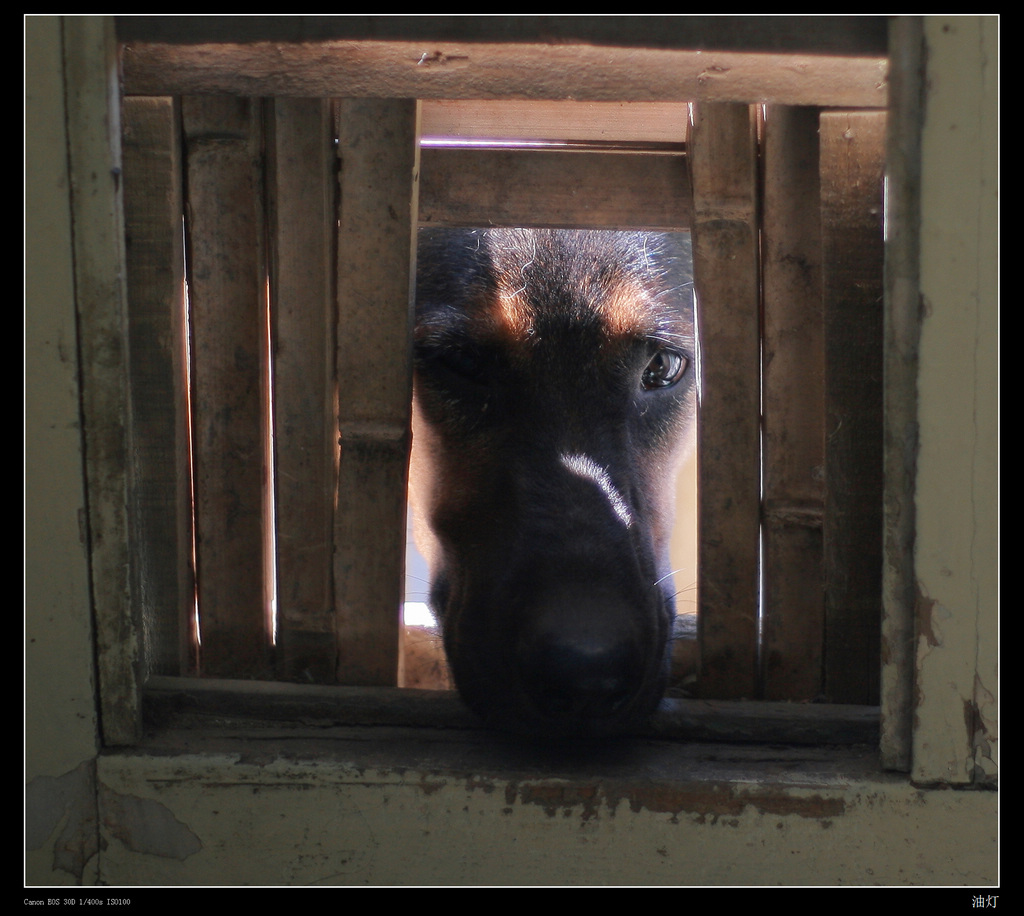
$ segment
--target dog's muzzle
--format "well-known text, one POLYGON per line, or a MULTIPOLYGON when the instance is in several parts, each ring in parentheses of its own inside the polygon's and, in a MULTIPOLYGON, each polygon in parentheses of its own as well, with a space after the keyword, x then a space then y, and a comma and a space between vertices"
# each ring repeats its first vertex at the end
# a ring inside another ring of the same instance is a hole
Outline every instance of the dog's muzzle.
POLYGON ((644 654, 634 627, 628 625, 630 610, 623 598, 605 589, 582 586, 565 587, 545 596, 529 615, 516 640, 514 661, 527 696, 541 717, 570 722, 612 719, 625 711, 642 686, 644 654))

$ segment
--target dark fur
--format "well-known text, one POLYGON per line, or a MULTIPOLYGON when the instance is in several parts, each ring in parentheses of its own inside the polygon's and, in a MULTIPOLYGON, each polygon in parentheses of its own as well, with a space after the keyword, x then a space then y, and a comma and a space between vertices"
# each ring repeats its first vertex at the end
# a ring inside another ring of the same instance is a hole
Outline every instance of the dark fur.
POLYGON ((690 260, 685 241, 653 234, 542 230, 423 230, 420 235, 415 356, 415 413, 411 487, 419 542, 431 567, 431 603, 439 619, 453 679, 465 702, 495 727, 537 735, 603 735, 628 731, 642 724, 663 696, 674 601, 668 557, 677 466, 691 438, 696 403, 690 260))

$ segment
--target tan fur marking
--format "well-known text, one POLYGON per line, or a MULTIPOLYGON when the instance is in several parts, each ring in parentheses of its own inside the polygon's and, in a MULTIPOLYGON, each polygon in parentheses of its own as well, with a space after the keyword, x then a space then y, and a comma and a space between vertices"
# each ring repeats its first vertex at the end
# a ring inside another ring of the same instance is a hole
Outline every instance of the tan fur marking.
POLYGON ((648 295, 641 287, 630 283, 615 286, 601 306, 601 313, 605 326, 612 337, 634 337, 647 334, 652 330, 650 322, 650 311, 648 295))
POLYGON ((511 342, 523 341, 532 333, 534 322, 534 311, 518 290, 511 291, 499 290, 495 300, 496 308, 488 310, 492 321, 494 334, 511 342))

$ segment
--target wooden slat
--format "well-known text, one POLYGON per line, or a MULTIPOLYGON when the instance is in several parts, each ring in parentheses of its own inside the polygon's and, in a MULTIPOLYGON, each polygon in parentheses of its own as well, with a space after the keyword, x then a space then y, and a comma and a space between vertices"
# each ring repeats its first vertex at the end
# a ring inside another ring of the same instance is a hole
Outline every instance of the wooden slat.
POLYGON ((147 674, 185 674, 194 667, 192 624, 195 594, 192 567, 192 518, 187 406, 186 325, 184 310, 184 268, 182 234, 182 177, 178 105, 173 99, 132 97, 123 99, 123 179, 129 324, 133 475, 132 497, 135 576, 147 630, 147 674))
POLYGON ((105 17, 71 16, 62 19, 67 118, 68 168, 71 198, 70 226, 85 229, 73 232, 75 301, 79 335, 77 355, 81 373, 82 427, 87 491, 90 589, 95 628, 96 664, 100 703, 99 720, 105 746, 134 743, 141 729, 138 661, 141 644, 131 594, 128 505, 130 457, 127 421, 129 408, 126 291, 124 285, 124 232, 120 186, 120 118, 115 44, 111 21, 105 17))
POLYGON ((806 51, 819 54, 856 55, 885 55, 889 16, 839 15, 721 15, 606 15, 594 16, 533 14, 510 16, 469 16, 458 14, 398 15, 234 16, 189 15, 115 17, 118 37, 127 42, 164 41, 180 44, 214 42, 299 42, 414 39, 432 44, 450 41, 546 42, 550 44, 586 43, 615 48, 632 46, 747 51, 806 51))
POLYGON ((338 106, 341 209, 338 243, 338 293, 339 311, 337 368, 341 448, 334 566, 339 653, 336 675, 340 684, 395 685, 397 675, 405 528, 405 483, 410 442, 411 352, 419 158, 417 102, 402 100, 344 100, 338 106))
POLYGON ((267 582, 264 551, 265 413, 262 380, 263 334, 266 325, 261 174, 262 143, 258 105, 249 100, 219 97, 190 97, 182 100, 187 162, 191 330, 192 342, 198 597, 202 640, 202 672, 207 676, 265 677, 269 664, 266 620, 267 582))
POLYGON ((210 92, 241 95, 445 99, 535 99, 597 101, 691 101, 885 107, 887 62, 884 55, 838 57, 801 53, 762 53, 580 44, 476 42, 365 41, 265 42, 185 45, 137 42, 124 46, 122 57, 126 91, 132 94, 179 94, 210 92))
POLYGON ((766 110, 763 149, 764 190, 762 248, 764 315, 764 611, 762 659, 762 693, 766 699, 812 699, 820 694, 824 629, 822 550, 822 523, 824 484, 824 362, 819 181, 818 109, 771 106, 766 110))
POLYGON ((920 171, 922 110, 923 38, 921 17, 907 16, 894 19, 891 36, 892 79, 887 144, 887 219, 885 261, 885 378, 883 595, 880 757, 885 768, 909 772, 911 767, 915 701, 914 678, 915 603, 918 592, 914 568, 915 486, 918 449, 917 385, 921 312, 918 261, 920 250, 920 171))
POLYGON ((883 338, 883 183, 885 159, 885 113, 876 112, 828 112, 821 116, 822 221, 824 242, 825 334, 827 375, 826 396, 826 511, 824 537, 826 568, 826 696, 834 702, 877 703, 879 698, 881 603, 883 338))
POLYGON ((540 139, 566 141, 619 142, 623 141, 680 144, 685 142, 689 107, 684 103, 632 102, 591 102, 519 100, 500 102, 473 100, 438 100, 426 100, 422 105, 421 133, 424 138, 495 139, 540 139))
MULTIPOLYGON (((145 691, 147 721, 166 731, 230 723, 234 734, 277 736, 276 727, 286 726, 295 737, 329 728, 342 729, 348 726, 432 727, 453 730, 479 731, 487 727, 450 691, 323 686, 159 677, 151 680, 145 691)), ((668 740, 813 745, 872 744, 878 739, 877 708, 871 707, 809 703, 722 701, 667 699, 638 734, 668 740)), ((483 740, 493 748, 496 735, 484 732, 483 740)))
POLYGON ((570 153, 564 152, 424 149, 422 153, 422 188, 420 218, 426 224, 476 226, 484 225, 611 228, 644 227, 654 230, 676 230, 689 228, 691 198, 685 157, 676 155, 570 153))
POLYGON ((337 428, 334 392, 335 276, 334 256, 337 182, 335 173, 334 126, 330 103, 326 100, 280 99, 267 102, 268 187, 274 404, 275 502, 277 565, 277 670, 283 679, 322 683, 333 682, 336 654, 332 580, 333 510, 336 484, 337 428))
POLYGON ((691 153, 694 206, 693 230, 694 274, 698 298, 698 331, 702 383, 699 411, 699 626, 701 645, 699 689, 702 696, 724 698, 755 697, 757 688, 759 489, 760 346, 756 152, 755 124, 752 111, 747 105, 695 105, 691 131, 691 153))

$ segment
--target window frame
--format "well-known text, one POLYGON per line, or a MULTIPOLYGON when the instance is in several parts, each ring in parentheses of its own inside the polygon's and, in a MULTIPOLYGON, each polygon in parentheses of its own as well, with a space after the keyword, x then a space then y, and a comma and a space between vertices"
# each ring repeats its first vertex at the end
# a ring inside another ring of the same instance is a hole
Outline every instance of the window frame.
MULTIPOLYGON (((132 743, 138 738, 140 713, 139 688, 134 669, 134 659, 138 648, 133 635, 125 635, 118 622, 134 618, 129 587, 114 574, 100 577, 100 593, 97 597, 97 617, 109 624, 100 627, 103 664, 101 668, 102 702, 105 710, 104 723, 106 742, 112 745, 132 743), (120 592, 120 601, 105 601, 114 592, 120 592), (117 585, 108 589, 102 581, 117 585), (118 683, 125 685, 119 688, 111 686, 118 683)), ((90 384, 83 386, 86 396, 87 436, 102 436, 104 424, 102 417, 105 404, 127 399, 123 380, 94 369, 87 358, 85 362, 90 384), (98 392, 107 394, 98 400, 90 400, 89 396, 98 392)), ((102 515, 117 501, 108 496, 126 483, 101 469, 95 472, 99 449, 95 449, 90 462, 90 470, 95 473, 90 486, 90 515, 94 532, 103 530, 102 515)), ((94 572, 105 570, 109 574, 116 565, 102 550, 97 551, 94 538, 93 559, 94 572)), ((91 319, 85 323, 89 340, 97 340, 103 322, 91 323, 91 319)), ((887 716, 892 715, 883 701, 882 714, 883 754, 887 731, 887 716)), ((909 617, 909 608, 901 603, 895 607, 901 616, 909 617)), ((906 671, 897 672, 896 681, 906 680, 906 671)), ((118 315, 107 315, 108 319, 116 323, 123 319, 118 315)), ((757 704, 762 713, 767 711, 765 704, 757 704)), ((904 399, 909 398, 908 389, 901 394, 904 399)), ((900 482, 905 486, 913 481, 905 479, 900 482)), ((126 520, 122 523, 126 532, 129 525, 126 520)), ((887 602, 887 611, 892 609, 887 602)))

